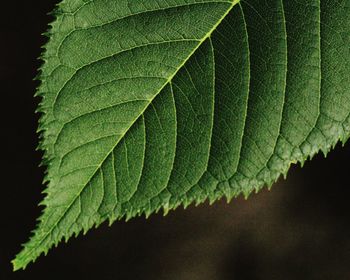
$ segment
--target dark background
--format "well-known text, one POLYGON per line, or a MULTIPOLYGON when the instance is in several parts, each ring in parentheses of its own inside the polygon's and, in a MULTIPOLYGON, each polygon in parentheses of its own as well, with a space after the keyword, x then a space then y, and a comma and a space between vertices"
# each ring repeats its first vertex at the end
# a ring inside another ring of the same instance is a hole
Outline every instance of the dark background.
POLYGON ((39 100, 33 98, 37 82, 32 81, 40 64, 36 58, 40 55, 40 47, 47 40, 39 34, 44 32, 51 17, 46 15, 53 8, 56 1, 38 0, 34 1, 14 1, 10 4, 1 3, 0 42, 1 137, 5 142, 2 146, 1 160, 0 227, 0 280, 25 279, 106 279, 199 280, 254 279, 350 279, 350 218, 348 190, 349 186, 349 166, 350 144, 343 149, 339 146, 326 159, 320 155, 302 169, 298 166, 292 168, 286 181, 280 180, 271 191, 265 190, 246 201, 240 197, 229 204, 223 201, 211 206, 206 204, 186 210, 179 209, 172 212, 165 218, 160 215, 153 215, 150 219, 138 218, 127 223, 117 222, 110 228, 104 225, 85 236, 70 240, 68 245, 62 243, 58 248, 51 251, 47 257, 42 257, 25 271, 11 272, 10 261, 20 249, 20 244, 26 241, 42 209, 36 206, 41 199, 43 169, 38 167, 42 153, 35 151, 38 139, 36 133, 38 115, 34 113, 39 100))

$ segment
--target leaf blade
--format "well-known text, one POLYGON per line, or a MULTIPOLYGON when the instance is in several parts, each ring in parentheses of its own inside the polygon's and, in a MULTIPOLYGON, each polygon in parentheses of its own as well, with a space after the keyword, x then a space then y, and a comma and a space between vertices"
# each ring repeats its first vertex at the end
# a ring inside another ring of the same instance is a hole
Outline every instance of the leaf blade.
POLYGON ((208 198, 213 201, 225 195, 229 199, 242 193, 246 195, 266 184, 270 186, 281 174, 285 174, 292 163, 303 162, 321 149, 325 154, 340 140, 345 142, 350 135, 350 49, 349 0, 342 0, 331 4, 322 0, 306 1, 288 1, 277 0, 266 2, 252 0, 241 2, 192 0, 166 1, 123 1, 97 0, 89 1, 69 0, 61 3, 61 14, 55 23, 45 60, 43 82, 39 92, 44 98, 40 110, 46 113, 41 122, 44 140, 42 146, 46 151, 46 162, 49 166, 47 197, 43 203, 46 207, 40 226, 32 240, 13 262, 16 269, 22 268, 61 239, 89 229, 107 219, 111 222, 124 216, 130 218, 142 213, 149 214, 163 207, 166 212, 182 204, 199 203, 208 198), (151 34, 154 41, 148 45, 142 35, 136 43, 141 22, 146 34, 151 34), (130 40, 117 31, 123 25, 130 28, 130 40), (203 5, 208 5, 209 16, 203 20, 203 5), (162 16, 145 19, 145 15, 158 13, 162 16), (133 11, 138 14, 138 20, 127 15, 133 11), (176 22, 176 32, 171 33, 171 25, 176 22), (205 26, 207 31, 198 29, 198 22, 205 26), (116 68, 122 75, 113 77, 116 68), (160 24, 159 17, 170 24, 160 24), (101 102, 109 105, 95 108, 101 102), (195 29, 202 37, 193 36, 195 29), (293 129, 303 123, 296 133, 293 129), (191 155, 198 152, 198 160, 191 155), (103 42, 102 46, 96 46, 96 42, 103 42), (215 11, 216 5, 223 7, 215 11), (193 173, 186 172, 193 167, 193 173))

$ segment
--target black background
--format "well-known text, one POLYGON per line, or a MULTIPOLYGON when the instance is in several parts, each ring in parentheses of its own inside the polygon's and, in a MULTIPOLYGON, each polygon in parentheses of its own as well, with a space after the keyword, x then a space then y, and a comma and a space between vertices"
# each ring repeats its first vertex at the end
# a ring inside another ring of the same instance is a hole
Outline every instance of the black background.
POLYGON ((350 279, 350 218, 348 189, 349 185, 349 165, 350 145, 338 147, 325 159, 321 154, 306 164, 304 168, 293 166, 286 181, 281 180, 269 191, 265 190, 246 201, 240 198, 228 204, 223 201, 211 206, 205 204, 198 207, 191 207, 185 211, 181 209, 171 212, 166 218, 156 214, 149 219, 140 218, 127 222, 117 222, 110 229, 105 225, 65 244, 51 251, 47 257, 42 257, 25 271, 11 272, 10 261, 20 249, 20 244, 26 241, 42 209, 36 206, 41 199, 43 169, 38 167, 42 153, 35 151, 38 139, 36 133, 38 115, 34 113, 39 100, 33 98, 37 83, 32 80, 40 64, 37 58, 46 39, 42 35, 52 17, 45 15, 53 8, 56 1, 38 0, 34 1, 15 1, 11 4, 1 3, 0 43, 1 139, 6 141, 2 146, 1 160, 0 227, 0 280, 23 279, 109 279, 174 279, 178 280, 241 279, 350 279))

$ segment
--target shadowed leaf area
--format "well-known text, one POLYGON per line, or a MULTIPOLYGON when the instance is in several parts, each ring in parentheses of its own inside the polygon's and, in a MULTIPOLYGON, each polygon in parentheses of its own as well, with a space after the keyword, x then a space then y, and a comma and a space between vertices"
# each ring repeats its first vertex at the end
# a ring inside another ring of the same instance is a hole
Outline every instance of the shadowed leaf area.
POLYGON ((54 12, 56 18, 48 32, 49 40, 42 58, 44 62, 40 76, 41 83, 37 94, 43 98, 38 110, 42 115, 39 127, 42 139, 40 147, 45 153, 43 162, 47 166, 45 198, 42 204, 46 207, 33 236, 13 262, 15 269, 25 268, 29 263, 58 243, 104 222, 150 214, 161 209, 166 213, 180 205, 198 204, 208 199, 211 203, 225 196, 229 200, 241 194, 245 196, 275 182, 281 174, 286 174, 291 164, 304 161, 320 151, 326 153, 340 141, 345 142, 350 134, 350 0, 329 1, 323 0, 220 1, 210 0, 119 0, 63 0, 54 12))

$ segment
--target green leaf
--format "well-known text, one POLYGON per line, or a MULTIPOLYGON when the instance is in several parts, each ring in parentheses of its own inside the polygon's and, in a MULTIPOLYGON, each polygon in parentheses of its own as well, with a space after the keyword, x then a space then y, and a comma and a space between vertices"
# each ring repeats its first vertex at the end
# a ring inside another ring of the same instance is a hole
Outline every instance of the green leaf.
POLYGON ((162 208, 166 212, 182 204, 200 203, 207 199, 212 202, 224 196, 229 200, 241 194, 246 196, 266 185, 270 186, 281 174, 285 174, 292 163, 303 162, 320 150, 327 153, 340 139, 344 144, 350 133, 350 0, 271 0, 267 1, 249 0, 239 3, 233 0, 64 0, 55 11, 56 18, 49 33, 50 40, 45 49, 40 78, 42 82, 37 94, 43 97, 39 110, 42 114, 39 128, 42 138, 40 148, 45 151, 44 163, 47 167, 45 209, 33 236, 13 262, 15 269, 25 268, 28 264, 64 238, 68 239, 104 222, 156 212, 162 208))

